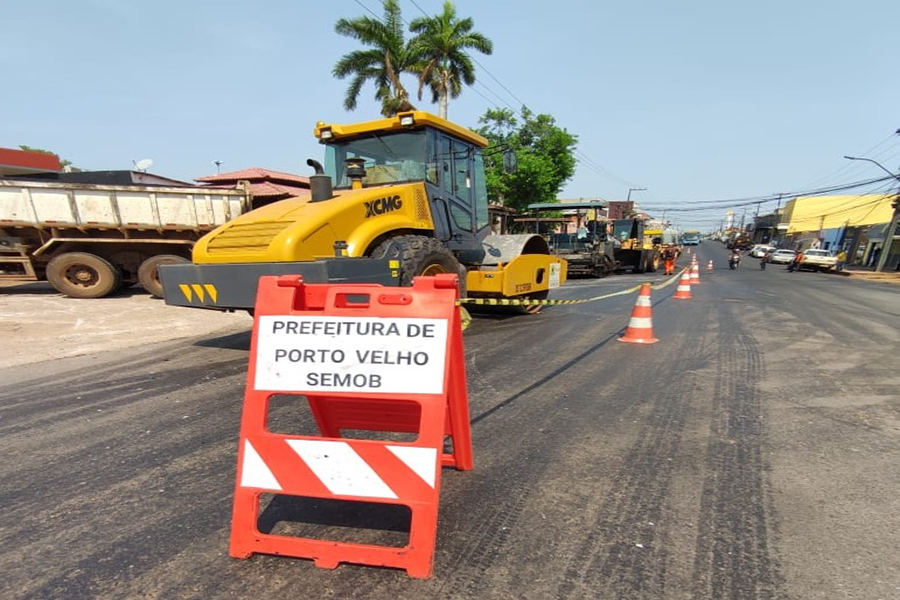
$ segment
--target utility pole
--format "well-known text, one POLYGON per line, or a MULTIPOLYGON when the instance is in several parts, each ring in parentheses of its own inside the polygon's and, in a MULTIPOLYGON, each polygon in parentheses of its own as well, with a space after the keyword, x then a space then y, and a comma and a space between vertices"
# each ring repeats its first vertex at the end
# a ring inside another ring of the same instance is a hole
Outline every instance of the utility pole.
POLYGON ((633 191, 644 191, 648 188, 644 188, 638 187, 636 188, 629 188, 626 201, 630 201, 631 193, 633 191))
POLYGON ((778 193, 777 204, 774 214, 775 218, 773 225, 773 232, 769 242, 774 245, 781 242, 779 225, 781 224, 782 216, 780 213, 782 199, 785 194, 783 193, 778 193))
POLYGON ((893 212, 892 219, 885 235, 882 250, 876 270, 878 272, 882 272, 893 247, 893 241, 894 235, 897 229, 898 221, 900 218, 900 177, 897 177, 898 181, 898 189, 892 202, 893 212))
MULTIPOLYGON (((892 249, 894 234, 897 228, 898 218, 900 218, 900 174, 893 173, 886 168, 877 161, 868 158, 847 156, 845 154, 844 158, 850 160, 861 160, 873 163, 898 181, 898 188, 892 203, 893 212, 891 220, 886 230, 878 262, 875 269, 876 272, 882 272, 892 249)), ((900 134, 900 128, 895 133, 900 134)))
POLYGON ((763 201, 759 201, 756 203, 756 207, 753 225, 753 242, 761 242, 757 235, 757 231, 759 230, 759 214, 761 205, 763 201))

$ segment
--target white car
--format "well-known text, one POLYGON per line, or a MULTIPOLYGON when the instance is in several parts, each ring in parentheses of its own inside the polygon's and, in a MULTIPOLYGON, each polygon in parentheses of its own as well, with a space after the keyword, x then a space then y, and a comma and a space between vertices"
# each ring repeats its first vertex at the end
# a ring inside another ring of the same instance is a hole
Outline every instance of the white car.
POLYGON ((809 249, 803 252, 803 257, 799 269, 804 269, 824 271, 830 271, 836 268, 837 259, 828 250, 820 249, 809 249))
POLYGON ((760 258, 767 253, 775 250, 775 246, 764 244, 759 244, 752 247, 749 253, 750 256, 756 258, 760 258))
POLYGON ((796 252, 792 250, 784 249, 775 250, 770 256, 769 262, 777 264, 787 264, 791 263, 794 259, 796 252))

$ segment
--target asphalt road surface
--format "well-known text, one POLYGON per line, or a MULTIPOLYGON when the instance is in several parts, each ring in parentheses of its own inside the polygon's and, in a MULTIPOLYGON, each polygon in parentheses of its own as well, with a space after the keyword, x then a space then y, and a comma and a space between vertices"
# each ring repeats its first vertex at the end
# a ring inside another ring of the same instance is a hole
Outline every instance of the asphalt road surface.
MULTIPOLYGON (((261 555, 242 561, 227 556, 239 421, 249 347, 249 332, 217 334, 0 369, 0 598, 228 598, 769 599, 895 599, 900 597, 900 403, 897 392, 900 331, 900 286, 813 273, 789 273, 776 265, 760 272, 755 260, 728 271, 722 245, 709 242, 698 248, 702 266, 712 257, 717 269, 702 272, 692 300, 673 300, 674 285, 653 293, 653 324, 658 343, 644 346, 617 342, 634 305, 634 294, 591 303, 549 308, 537 316, 478 318, 464 336, 476 467, 471 473, 444 470, 433 578, 413 580, 402 571, 344 564, 334 570, 316 568, 312 561, 261 555)), ((374 513, 360 528, 332 527, 307 514, 308 525, 382 544, 398 537, 392 518, 374 513)), ((629 287, 647 277, 629 275, 569 282, 555 298, 584 298, 629 287)))

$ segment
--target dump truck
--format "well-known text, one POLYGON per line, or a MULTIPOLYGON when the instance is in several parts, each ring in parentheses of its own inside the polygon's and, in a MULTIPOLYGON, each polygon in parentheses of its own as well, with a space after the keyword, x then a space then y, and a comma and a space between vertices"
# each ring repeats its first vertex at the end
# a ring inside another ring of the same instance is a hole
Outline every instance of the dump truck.
POLYGON ((634 218, 630 219, 614 219, 614 234, 616 246, 614 253, 620 269, 625 270, 630 270, 635 273, 654 272, 658 269, 661 260, 660 251, 660 238, 649 236, 645 230, 645 223, 643 219, 634 218))
POLYGON ((235 190, 211 189, 192 186, 179 187, 128 185, 101 185, 6 179, 0 179, 0 280, 20 282, 48 280, 57 291, 74 298, 100 298, 124 287, 140 283, 151 294, 161 296, 163 292, 158 276, 158 267, 163 264, 189 261, 193 244, 205 233, 252 208, 247 189, 235 190))
POLYGON ((600 216, 600 212, 608 205, 604 202, 583 202, 549 203, 536 203, 528 205, 528 210, 536 216, 514 219, 519 223, 524 223, 534 228, 535 233, 543 235, 548 241, 551 253, 566 260, 568 276, 579 275, 600 278, 613 273, 620 267, 614 255, 614 244, 607 231, 608 221, 600 216), (549 213, 561 213, 559 217, 543 217, 549 213))
MULTIPOLYGON (((483 151, 489 142, 474 132, 423 111, 408 111, 389 118, 347 125, 318 123, 313 132, 325 149, 324 165, 310 158, 306 163, 316 171, 310 176, 311 198, 282 200, 244 214, 204 236, 193 248, 192 263, 167 265, 159 269, 167 304, 219 310, 253 310, 260 275, 300 274, 307 283, 367 283, 408 287, 416 276, 443 273, 459 273, 462 295, 475 298, 504 299, 543 299, 567 278, 566 261, 551 255, 547 242, 540 235, 490 235, 483 151)), ((536 312, 540 305, 527 305, 526 312, 536 312)))

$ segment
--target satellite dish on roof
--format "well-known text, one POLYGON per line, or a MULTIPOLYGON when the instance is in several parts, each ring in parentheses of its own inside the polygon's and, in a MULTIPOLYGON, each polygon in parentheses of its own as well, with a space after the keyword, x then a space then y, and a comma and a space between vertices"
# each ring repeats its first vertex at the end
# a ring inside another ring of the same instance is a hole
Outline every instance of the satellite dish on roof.
POLYGON ((137 161, 132 161, 137 169, 142 172, 146 172, 149 167, 153 165, 153 160, 148 158, 144 159, 137 161))

